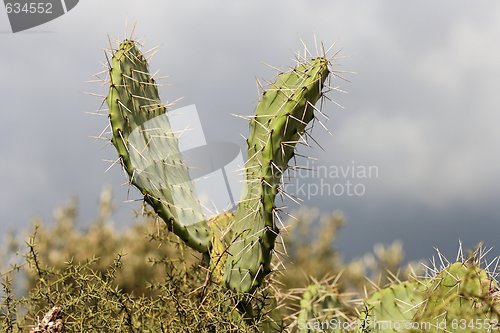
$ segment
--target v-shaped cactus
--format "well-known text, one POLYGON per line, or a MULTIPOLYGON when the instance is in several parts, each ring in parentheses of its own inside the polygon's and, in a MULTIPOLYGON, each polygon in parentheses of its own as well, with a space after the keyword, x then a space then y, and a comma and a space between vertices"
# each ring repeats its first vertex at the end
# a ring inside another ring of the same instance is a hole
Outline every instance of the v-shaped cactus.
POLYGON ((248 139, 248 160, 245 166, 246 184, 243 196, 235 213, 225 213, 223 219, 214 219, 209 224, 205 219, 186 166, 179 151, 177 139, 170 127, 165 105, 160 102, 157 86, 148 69, 148 63, 133 41, 125 40, 118 49, 113 51, 111 65, 109 70, 110 86, 107 98, 113 143, 131 183, 141 191, 145 200, 166 223, 169 228, 192 248, 218 258, 219 270, 223 266, 225 283, 232 289, 241 292, 251 292, 262 283, 263 279, 271 270, 271 256, 279 230, 276 224, 277 209, 274 200, 279 191, 283 173, 288 167, 289 160, 293 157, 296 143, 302 140, 306 127, 315 117, 315 104, 323 95, 324 83, 330 73, 327 58, 319 57, 303 63, 287 73, 280 74, 276 82, 266 91, 257 107, 256 115, 250 120, 250 135, 248 139), (219 228, 231 227, 228 239, 220 239, 219 228), (216 225, 224 222, 224 226, 216 225))

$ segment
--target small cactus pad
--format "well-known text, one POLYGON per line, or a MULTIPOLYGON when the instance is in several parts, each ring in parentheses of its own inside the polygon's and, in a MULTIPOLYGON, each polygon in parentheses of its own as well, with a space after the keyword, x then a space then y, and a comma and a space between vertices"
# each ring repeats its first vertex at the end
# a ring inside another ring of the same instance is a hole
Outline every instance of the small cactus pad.
POLYGON ((449 266, 431 278, 392 285, 373 294, 365 303, 365 310, 361 314, 357 333, 371 332, 378 333, 401 332, 407 333, 426 332, 455 332, 480 333, 492 332, 498 329, 500 306, 498 298, 498 284, 486 271, 469 262, 457 262, 449 266))
POLYGON ((417 311, 418 305, 422 303, 424 299, 425 284, 419 281, 407 282, 409 281, 389 286, 376 292, 367 299, 361 313, 360 319, 358 322, 358 333, 366 333, 371 332, 382 333, 407 332, 397 329, 402 325, 410 322, 417 311))
MULTIPOLYGON (((498 298, 498 283, 491 278, 487 272, 476 265, 468 262, 458 262, 451 265, 431 279, 426 292, 426 301, 420 307, 414 318, 414 322, 424 324, 431 327, 432 332, 480 333, 493 332, 499 329, 500 313, 500 304, 498 298)), ((419 332, 416 328, 409 332, 419 332)))

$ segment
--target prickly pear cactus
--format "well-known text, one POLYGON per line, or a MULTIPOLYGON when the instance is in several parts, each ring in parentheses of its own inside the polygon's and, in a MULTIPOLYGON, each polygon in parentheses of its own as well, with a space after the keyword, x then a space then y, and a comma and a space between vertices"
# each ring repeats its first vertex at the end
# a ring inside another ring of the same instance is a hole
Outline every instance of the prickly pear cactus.
POLYGON ((211 244, 211 232, 204 218, 191 181, 188 170, 181 157, 176 136, 171 129, 165 107, 160 100, 156 83, 149 71, 147 62, 133 41, 126 40, 120 44, 119 50, 114 50, 109 71, 110 85, 107 101, 112 132, 112 143, 117 150, 122 164, 130 179, 130 183, 137 187, 144 196, 144 200, 153 207, 155 211, 166 223, 170 229, 190 246, 201 252, 207 252, 211 244))
POLYGON ((242 292, 251 292, 262 283, 263 279, 270 271, 272 252, 279 230, 277 226, 275 199, 280 189, 282 175, 288 167, 288 162, 294 155, 296 143, 300 141, 309 122, 314 118, 315 104, 322 96, 324 82, 330 73, 327 58, 319 57, 298 66, 289 72, 280 74, 276 82, 272 84, 264 94, 256 109, 256 115, 250 120, 250 135, 247 140, 248 148, 248 159, 245 166, 246 174, 246 187, 241 201, 236 211, 233 229, 233 239, 228 249, 228 256, 225 267, 225 280, 228 286, 234 290, 242 292))
POLYGON ((205 220, 186 166, 179 151, 177 139, 170 126, 166 108, 160 101, 157 86, 149 72, 147 61, 132 40, 124 40, 118 50, 113 51, 110 69, 110 88, 107 98, 113 143, 131 183, 141 191, 145 200, 167 224, 169 228, 190 246, 203 253, 210 253, 210 263, 217 276, 236 292, 251 292, 262 283, 263 279, 271 270, 271 259, 275 241, 279 231, 276 222, 278 211, 275 205, 275 199, 280 190, 282 176, 294 154, 296 144, 304 139, 306 128, 315 116, 315 104, 323 95, 324 83, 330 73, 328 59, 322 56, 303 63, 289 72, 280 74, 277 79, 264 94, 257 107, 256 114, 250 121, 250 135, 248 139, 248 159, 245 166, 246 182, 243 195, 236 212, 226 212, 209 221, 205 220))
MULTIPOLYGON (((486 271, 471 263, 456 262, 430 280, 426 293, 426 301, 418 310, 412 321, 430 326, 429 332, 492 332, 499 330, 500 312, 500 303, 498 299, 498 283, 492 279, 486 271)), ((409 332, 419 332, 416 328, 409 332)))
POLYGON ((467 261, 452 264, 431 278, 392 285, 373 294, 365 303, 365 310, 361 315, 357 332, 371 332, 378 333, 401 332, 409 333, 424 332, 478 332, 491 332, 497 330, 500 317, 500 303, 498 297, 498 284, 487 272, 473 263, 467 261))

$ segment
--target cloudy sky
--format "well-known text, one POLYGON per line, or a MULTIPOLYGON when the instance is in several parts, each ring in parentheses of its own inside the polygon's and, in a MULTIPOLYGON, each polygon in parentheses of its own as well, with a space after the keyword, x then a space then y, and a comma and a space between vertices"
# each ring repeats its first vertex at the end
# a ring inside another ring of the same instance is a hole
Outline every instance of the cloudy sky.
POLYGON ((378 172, 370 178, 316 177, 306 174, 299 182, 308 184, 309 192, 350 181, 363 187, 364 195, 337 195, 326 190, 316 195, 299 193, 307 206, 318 206, 324 213, 339 209, 345 213, 348 221, 337 243, 347 258, 361 255, 378 242, 389 243, 396 239, 403 240, 409 259, 432 256, 435 246, 450 254, 455 253, 459 238, 470 248, 483 239, 489 246, 497 246, 500 232, 500 155, 500 4, 495 1, 380 1, 376 2, 332 1, 167 1, 85 0, 63 17, 28 31, 12 34, 5 11, 0 10, 0 86, 1 92, 0 141, 2 185, 0 189, 1 232, 11 228, 23 230, 34 216, 51 221, 53 209, 66 202, 71 195, 78 195, 81 206, 81 228, 89 223, 96 212, 99 192, 105 184, 113 186, 116 206, 115 225, 127 225, 137 205, 126 202, 125 178, 118 167, 104 174, 107 164, 100 160, 115 158, 114 150, 88 137, 98 134, 106 124, 106 118, 86 115, 99 107, 100 99, 84 95, 86 91, 106 94, 106 87, 84 82, 101 70, 109 35, 114 40, 122 37, 137 22, 136 34, 147 49, 159 45, 160 51, 151 63, 151 69, 169 76, 165 82, 175 85, 162 88, 161 94, 165 101, 184 97, 179 106, 196 104, 207 140, 233 142, 243 146, 241 135, 248 135, 247 123, 229 114, 252 114, 258 99, 255 78, 271 79, 275 73, 264 62, 283 68, 291 65, 294 52, 302 48, 301 39, 314 50, 314 36, 341 53, 334 66, 338 71, 356 72, 344 75, 350 82, 336 80, 348 94, 335 93, 330 96, 345 109, 331 103, 324 106, 332 136, 317 126, 313 135, 325 150, 315 146, 300 151, 317 159, 312 167, 338 168, 375 166, 378 172))

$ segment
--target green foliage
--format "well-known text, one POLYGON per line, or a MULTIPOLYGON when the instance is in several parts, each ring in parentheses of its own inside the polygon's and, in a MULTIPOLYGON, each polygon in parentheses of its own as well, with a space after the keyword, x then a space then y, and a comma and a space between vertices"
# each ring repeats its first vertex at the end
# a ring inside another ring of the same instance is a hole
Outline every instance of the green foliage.
MULTIPOLYGON (((112 210, 112 203, 111 190, 106 189, 101 192, 98 214, 94 222, 85 230, 80 230, 77 225, 78 215, 78 207, 76 201, 72 200, 65 206, 57 209, 54 214, 55 222, 51 227, 44 226, 40 220, 36 222, 34 228, 36 232, 36 246, 39 260, 47 266, 59 271, 65 268, 67 261, 79 264, 91 260, 90 268, 102 274, 114 263, 116 256, 120 256, 122 265, 115 275, 115 281, 118 287, 124 292, 147 296, 153 292, 147 285, 163 281, 168 271, 165 265, 158 264, 165 260, 172 260, 181 261, 180 270, 186 271, 189 266, 201 261, 200 255, 196 252, 192 251, 188 253, 179 246, 179 240, 162 227, 162 223, 154 213, 145 210, 145 220, 133 225, 122 232, 117 231, 113 226, 111 214, 112 210)), ((38 278, 33 271, 27 270, 27 289, 33 288, 38 278)))
POLYGON ((47 311, 55 306, 59 306, 66 331, 71 332, 260 332, 264 326, 278 332, 282 323, 274 321, 272 310, 276 307, 268 289, 263 289, 247 302, 254 311, 251 320, 242 316, 235 306, 237 299, 235 294, 220 284, 212 281, 211 271, 205 267, 200 254, 187 247, 172 234, 159 231, 156 214, 148 213, 146 220, 120 233, 111 227, 107 209, 109 196, 105 194, 101 199, 101 215, 85 232, 78 231, 75 225, 76 207, 74 203, 56 213, 57 223, 52 227, 46 227, 39 222, 34 231, 20 251, 25 251, 23 262, 2 275, 3 281, 3 297, 0 306, 0 326, 2 332, 27 332, 34 327, 47 311), (26 280, 27 286, 17 289, 13 281, 26 280))
MULTIPOLYGON (((498 288, 496 282, 473 262, 457 263, 445 269, 436 271, 431 278, 392 283, 374 293, 361 304, 355 302, 363 293, 365 285, 352 285, 346 276, 336 274, 342 271, 347 274, 352 263, 344 264, 337 259, 330 262, 334 276, 322 279, 324 256, 311 257, 307 275, 317 278, 297 278, 298 265, 304 265, 302 253, 336 253, 328 239, 336 237, 334 231, 325 237, 322 249, 312 249, 306 239, 315 236, 314 231, 298 233, 293 230, 285 236, 290 249, 288 260, 284 263, 288 269, 282 271, 264 288, 260 288, 241 303, 241 296, 226 288, 220 283, 212 268, 206 266, 200 253, 189 248, 173 234, 163 229, 156 214, 148 211, 143 220, 120 232, 111 227, 111 194, 105 190, 101 196, 100 212, 94 223, 85 230, 78 230, 77 219, 77 206, 75 200, 55 213, 56 222, 50 227, 38 221, 25 246, 14 245, 18 242, 10 239, 8 254, 17 247, 23 257, 10 270, 2 274, 2 299, 0 305, 0 332, 27 332, 34 328, 46 313, 56 305, 61 309, 60 316, 67 332, 178 332, 340 332, 337 327, 355 328, 360 332, 379 332, 371 324, 374 319, 388 323, 407 321, 425 321, 447 315, 449 325, 453 324, 453 318, 489 319, 492 323, 498 316, 498 288), (357 311, 362 314, 359 321, 355 321, 357 311), (356 323, 366 323, 365 327, 356 327, 356 323), (325 322, 336 324, 325 328, 325 322), (251 312, 244 311, 243 307, 249 307, 251 312)), ((340 215, 324 216, 317 230, 325 230, 339 224, 340 215)), ((297 227, 303 222, 303 213, 298 213, 297 227)), ((459 332, 449 326, 448 331, 459 332)), ((385 270, 381 265, 376 271, 385 270)))

